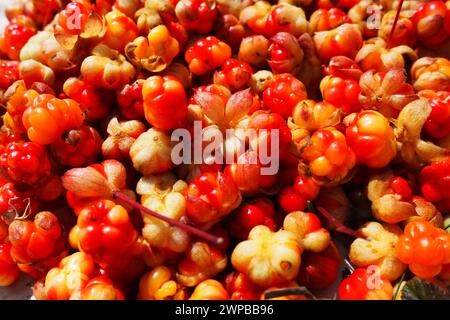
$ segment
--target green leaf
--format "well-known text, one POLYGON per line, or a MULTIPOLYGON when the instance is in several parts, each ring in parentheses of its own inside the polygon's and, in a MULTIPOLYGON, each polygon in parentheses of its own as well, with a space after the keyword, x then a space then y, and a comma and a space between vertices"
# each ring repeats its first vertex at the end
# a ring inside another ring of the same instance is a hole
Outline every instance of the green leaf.
POLYGON ((406 283, 402 290, 402 295, 401 293, 402 300, 450 300, 450 295, 447 290, 437 285, 421 279, 412 279, 406 283))

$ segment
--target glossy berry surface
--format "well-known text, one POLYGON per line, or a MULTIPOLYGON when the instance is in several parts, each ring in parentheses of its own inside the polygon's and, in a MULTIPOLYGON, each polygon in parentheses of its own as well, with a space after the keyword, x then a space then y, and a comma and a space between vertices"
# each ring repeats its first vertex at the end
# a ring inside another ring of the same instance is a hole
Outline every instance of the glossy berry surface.
POLYGON ((11 85, 17 80, 19 79, 18 61, 1 61, 0 64, 1 75, 0 78, 0 89, 6 89, 11 85))
POLYGON ((376 111, 364 111, 354 116, 351 123, 346 130, 346 139, 349 146, 354 150, 357 162, 366 164, 368 167, 375 168, 385 167, 396 155, 396 149, 394 132, 386 118, 376 111))

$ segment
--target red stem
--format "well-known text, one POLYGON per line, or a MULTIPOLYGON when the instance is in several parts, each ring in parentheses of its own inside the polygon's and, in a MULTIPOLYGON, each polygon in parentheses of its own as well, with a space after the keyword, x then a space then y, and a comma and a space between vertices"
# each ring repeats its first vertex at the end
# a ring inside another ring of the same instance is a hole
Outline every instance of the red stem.
POLYGON ((390 47, 391 40, 395 31, 396 25, 398 21, 399 17, 403 4, 404 0, 399 0, 399 2, 396 14, 392 27, 388 41, 388 47, 390 47))
POLYGON ((318 207, 317 210, 318 211, 328 220, 335 226, 335 230, 341 233, 346 234, 355 238, 363 237, 361 233, 352 229, 349 228, 344 225, 337 219, 328 212, 328 211, 321 207, 318 207))
POLYGON ((224 243, 224 239, 221 237, 217 237, 194 227, 183 223, 160 214, 145 207, 139 203, 131 199, 126 195, 118 191, 114 191, 113 194, 114 197, 131 205, 137 209, 144 212, 149 215, 159 219, 177 227, 184 230, 189 233, 205 240, 219 246, 224 243))

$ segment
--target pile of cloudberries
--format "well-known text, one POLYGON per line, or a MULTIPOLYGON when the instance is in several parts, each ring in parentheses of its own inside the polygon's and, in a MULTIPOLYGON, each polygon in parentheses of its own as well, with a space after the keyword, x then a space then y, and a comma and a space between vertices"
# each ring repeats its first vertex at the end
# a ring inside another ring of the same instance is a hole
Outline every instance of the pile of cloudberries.
POLYGON ((36 299, 117 299, 182 300, 267 299, 274 290, 290 289, 276 299, 305 299, 332 291, 340 299, 400 299, 406 282, 417 278, 449 292, 450 269, 450 1, 383 1, 131 0, 22 0, 8 6, 5 12, 8 22, 0 38, 0 231, 0 286, 10 286, 22 275, 34 279, 33 294, 36 299), (211 156, 205 156, 207 142, 219 135, 223 138, 211 156), (180 132, 187 148, 179 151, 180 132))

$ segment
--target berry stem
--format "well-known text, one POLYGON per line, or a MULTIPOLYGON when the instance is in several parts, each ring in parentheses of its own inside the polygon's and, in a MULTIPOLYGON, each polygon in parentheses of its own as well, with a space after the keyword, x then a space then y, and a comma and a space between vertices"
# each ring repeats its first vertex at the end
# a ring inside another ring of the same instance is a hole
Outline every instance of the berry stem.
POLYGON ((395 31, 396 25, 398 21, 399 17, 403 4, 404 0, 399 0, 399 2, 396 14, 392 27, 389 37, 388 42, 388 46, 390 47, 391 40, 395 31))
POLYGON ((205 240, 219 246, 224 243, 224 239, 221 237, 217 237, 201 230, 192 226, 185 224, 181 222, 162 215, 156 212, 145 207, 139 203, 131 199, 126 195, 118 191, 114 191, 113 194, 114 197, 129 204, 143 212, 177 227, 184 230, 189 233, 205 240))
POLYGON ((351 272, 349 273, 353 273, 355 269, 355 268, 349 260, 345 259, 344 258, 345 267, 351 272))
POLYGON ((317 210, 319 212, 328 220, 335 226, 335 230, 341 233, 346 234, 355 238, 363 237, 360 232, 349 228, 344 225, 337 219, 331 215, 328 211, 321 207, 318 207, 317 210))
POLYGON ((54 0, 48 0, 46 1, 47 5, 47 9, 44 16, 43 20, 42 27, 45 27, 50 21, 50 19, 52 8, 54 4, 54 0))

